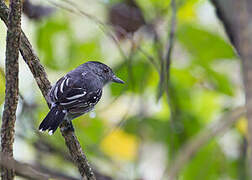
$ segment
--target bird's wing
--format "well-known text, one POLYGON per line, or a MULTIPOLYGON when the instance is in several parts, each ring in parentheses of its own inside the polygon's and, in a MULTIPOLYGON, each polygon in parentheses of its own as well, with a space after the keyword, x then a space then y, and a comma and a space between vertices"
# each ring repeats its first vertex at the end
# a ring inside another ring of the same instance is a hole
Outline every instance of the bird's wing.
POLYGON ((80 74, 80 76, 76 77, 72 77, 68 75, 67 75, 63 77, 59 80, 57 82, 52 88, 50 92, 50 97, 54 103, 61 105, 65 109, 70 109, 79 107, 86 108, 93 106, 100 100, 102 93, 102 87, 95 81, 97 81, 93 75, 89 73, 85 74, 80 74))

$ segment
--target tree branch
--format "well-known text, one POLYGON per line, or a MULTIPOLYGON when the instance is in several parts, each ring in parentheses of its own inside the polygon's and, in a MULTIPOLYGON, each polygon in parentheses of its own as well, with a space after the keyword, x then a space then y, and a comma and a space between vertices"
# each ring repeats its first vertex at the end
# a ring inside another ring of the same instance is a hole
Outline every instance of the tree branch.
POLYGON ((240 117, 244 114, 245 114, 245 107, 239 107, 230 112, 218 121, 207 128, 203 130, 194 137, 187 143, 182 148, 178 154, 172 162, 170 168, 166 174, 168 175, 163 177, 169 177, 169 180, 175 180, 178 175, 180 171, 193 156, 198 152, 201 147, 207 143, 213 138, 223 133, 235 123, 238 119, 240 117))
POLYGON ((170 71, 171 57, 174 44, 175 33, 176 25, 176 0, 171 0, 171 4, 170 4, 172 12, 171 16, 170 31, 168 37, 168 41, 166 49, 164 49, 165 55, 165 57, 161 59, 161 68, 160 79, 158 97, 157 99, 159 100, 164 92, 165 91, 166 91, 168 97, 168 83, 170 76, 170 71))
POLYGON ((51 178, 59 179, 64 180, 76 180, 78 179, 67 175, 60 172, 54 171, 43 166, 39 165, 33 165, 25 163, 22 163, 16 160, 4 153, 0 153, 0 165, 8 169, 14 169, 16 174, 21 177, 28 179, 39 180, 48 180, 51 178))
MULTIPOLYGON (((18 73, 19 69, 18 65, 19 49, 20 42, 21 24, 21 15, 22 5, 21 0, 10 0, 10 8, 9 17, 6 21, 8 24, 6 50, 6 63, 5 61, 6 77, 5 102, 2 120, 1 137, 1 152, 5 153, 12 158, 13 155, 13 146, 15 131, 16 112, 18 100, 18 73)), ((14 179, 15 174, 13 169, 9 169, 2 167, 1 176, 3 180, 10 180, 14 179)))
POLYGON ((46 167, 40 164, 34 164, 36 165, 31 165, 32 168, 39 171, 40 172, 44 173, 48 175, 50 175, 51 178, 61 180, 78 180, 78 178, 72 177, 68 175, 61 172, 62 171, 57 171, 51 168, 46 167))
POLYGON ((11 157, 9 157, 9 154, 1 153, 0 156, 1 157, 0 162, 1 166, 3 166, 8 169, 14 169, 17 175, 18 175, 25 178, 37 180, 47 180, 49 179, 49 175, 44 174, 35 170, 34 169, 31 165, 26 164, 19 162, 15 160, 11 157))
MULTIPOLYGON (((234 0, 211 0, 216 9, 217 14, 219 18, 223 23, 226 31, 231 41, 238 52, 241 58, 242 67, 243 71, 243 78, 245 90, 246 100, 246 110, 248 122, 248 131, 249 133, 248 142, 250 150, 249 158, 250 170, 252 167, 252 63, 251 58, 252 60, 252 53, 251 49, 252 47, 252 30, 251 26, 252 22, 252 0, 242 0, 238 1, 234 0)), ((252 170, 250 175, 252 178, 252 170)))
POLYGON ((68 127, 67 122, 64 121, 61 126, 60 130, 63 137, 64 137, 66 145, 68 148, 71 156, 73 160, 78 167, 80 173, 84 180, 94 180, 96 179, 94 174, 91 168, 85 155, 82 150, 79 142, 73 131, 64 131, 65 127, 68 127))
MULTIPOLYGON (((49 80, 47 79, 47 75, 45 71, 43 66, 41 65, 38 57, 33 50, 31 45, 24 33, 22 31, 20 40, 21 42, 20 47, 20 51, 23 57, 23 58, 29 67, 41 91, 47 102, 48 106, 50 106, 47 95, 51 87, 49 80)), ((95 177, 87 160, 82 150, 79 142, 74 132, 70 131, 65 132, 61 130, 62 136, 64 137, 65 141, 70 153, 73 160, 77 166, 83 179, 94 180, 95 180, 95 177)), ((3 0, 0 0, 0 17, 5 23, 6 24, 8 16, 8 9, 4 3, 3 0)), ((66 127, 61 129, 67 129, 65 123, 62 123, 61 127, 66 127)))
POLYGON ((170 30, 168 43, 167 47, 166 58, 165 56, 166 64, 166 77, 168 82, 169 79, 170 71, 171 57, 174 44, 175 33, 176 23, 176 2, 175 0, 171 0, 172 15, 170 27, 171 28, 170 30))

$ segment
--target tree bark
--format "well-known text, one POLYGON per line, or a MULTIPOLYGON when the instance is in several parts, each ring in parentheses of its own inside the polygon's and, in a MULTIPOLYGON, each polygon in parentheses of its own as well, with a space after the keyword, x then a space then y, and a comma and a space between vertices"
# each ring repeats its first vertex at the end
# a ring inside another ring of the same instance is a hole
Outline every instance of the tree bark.
POLYGON ((60 129, 61 133, 65 140, 66 145, 68 148, 71 156, 73 160, 76 164, 83 179, 88 180, 94 180, 96 179, 92 170, 85 155, 82 150, 79 142, 73 131, 64 131, 65 127, 67 127, 67 123, 65 122, 63 122, 60 129))
MULTIPOLYGON (((10 11, 8 21, 7 39, 6 50, 6 60, 5 64, 6 76, 5 74, 6 80, 5 101, 3 115, 2 119, 1 138, 1 151, 11 157, 13 157, 13 145, 15 132, 14 128, 16 119, 16 111, 18 100, 18 71, 19 73, 18 65, 19 47, 20 43, 21 25, 21 13, 22 5, 21 0, 10 0, 10 11)), ((2 179, 10 180, 14 179, 14 169, 7 169, 2 166, 1 175, 2 179)))
MULTIPOLYGON (((32 46, 26 36, 25 35, 23 31, 21 34, 20 42, 21 41, 20 47, 20 51, 23 57, 23 58, 29 67, 42 93, 47 102, 47 103, 50 108, 50 104, 48 100, 48 93, 51 87, 50 81, 48 80, 47 75, 45 71, 43 66, 42 66, 38 57, 32 48, 32 46)), ((78 168, 83 180, 84 179, 90 180, 94 180, 96 179, 94 174, 81 147, 79 142, 74 132, 72 131, 68 131, 66 132, 61 130, 62 136, 64 137, 65 141, 70 153, 71 157, 78 168)), ((3 1, 4 0, 0 0, 0 17, 5 23, 7 25, 8 14, 9 10, 8 8, 3 1)), ((62 129, 67 129, 65 122, 61 125, 62 129)))
MULTIPOLYGON (((4 167, 8 169, 14 169, 16 174, 20 176, 28 179, 41 180, 48 180, 50 176, 41 172, 40 172, 36 170, 30 165, 22 163, 19 162, 15 160, 11 157, 9 157, 9 154, 3 153, 1 153, 0 156, 1 157, 0 164, 4 167)), ((8 176, 8 180, 12 177, 8 176)), ((1 179, 5 179, 7 178, 3 178, 1 179)))
MULTIPOLYGON (((216 11, 219 18, 223 23, 226 31, 230 39, 237 51, 240 56, 243 72, 243 78, 245 90, 246 102, 246 111, 248 122, 248 131, 249 135, 248 139, 249 145, 249 159, 250 169, 252 169, 252 1, 250 0, 212 0, 212 2, 216 8, 216 11)), ((252 179, 252 170, 250 172, 251 177, 252 179)))

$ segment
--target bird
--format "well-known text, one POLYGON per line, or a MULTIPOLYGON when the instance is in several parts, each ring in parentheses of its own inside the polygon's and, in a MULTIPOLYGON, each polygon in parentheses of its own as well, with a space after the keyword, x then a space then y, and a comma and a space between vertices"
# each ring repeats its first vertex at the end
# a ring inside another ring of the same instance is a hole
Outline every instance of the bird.
POLYGON ((124 81, 117 77, 109 66, 97 61, 88 61, 69 72, 55 83, 50 90, 48 94, 49 103, 51 104, 49 113, 46 116, 41 123, 39 127, 39 131, 42 132, 48 130, 49 135, 53 135, 61 123, 65 120, 69 122, 74 119, 92 110, 101 98, 102 94, 102 90, 105 85, 110 82, 120 83, 124 84, 124 81))

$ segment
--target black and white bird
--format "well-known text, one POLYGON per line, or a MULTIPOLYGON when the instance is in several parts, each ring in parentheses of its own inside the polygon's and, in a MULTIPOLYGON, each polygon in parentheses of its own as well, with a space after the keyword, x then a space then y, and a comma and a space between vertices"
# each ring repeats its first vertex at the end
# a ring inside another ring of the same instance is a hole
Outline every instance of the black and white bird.
POLYGON ((63 77, 57 81, 48 94, 51 105, 50 111, 41 123, 38 129, 42 132, 48 130, 50 135, 54 133, 60 124, 65 120, 70 121, 75 118, 88 112, 93 109, 100 99, 102 95, 102 90, 103 86, 109 82, 124 83, 120 78, 116 77, 111 68, 104 64, 100 62, 93 61, 89 61, 81 65, 68 73, 63 77))

